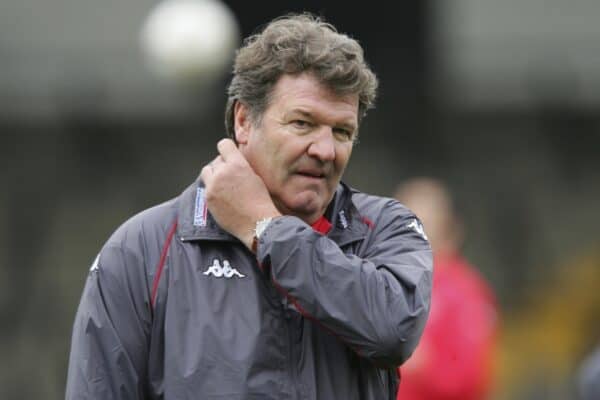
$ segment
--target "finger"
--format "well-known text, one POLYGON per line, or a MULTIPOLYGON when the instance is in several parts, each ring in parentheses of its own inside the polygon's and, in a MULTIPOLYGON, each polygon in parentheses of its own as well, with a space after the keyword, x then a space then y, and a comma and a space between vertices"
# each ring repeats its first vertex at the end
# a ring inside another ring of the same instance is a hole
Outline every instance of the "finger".
POLYGON ((235 160, 243 159, 245 160, 241 153, 233 141, 234 140, 228 139, 223 139, 218 142, 217 147, 219 152, 221 156, 225 162, 229 162, 235 160))
POLYGON ((211 165, 213 169, 213 170, 224 164, 225 162, 222 156, 220 155, 219 155, 208 164, 211 165))
POLYGON ((211 181, 213 176, 215 172, 215 167, 216 167, 218 163, 222 163, 222 158, 221 156, 217 156, 217 157, 204 166, 201 171, 200 176, 205 184, 207 184, 211 181))
POLYGON ((213 167, 209 163, 202 168, 200 175, 200 177, 205 186, 209 186, 212 181, 212 180, 214 173, 213 167))

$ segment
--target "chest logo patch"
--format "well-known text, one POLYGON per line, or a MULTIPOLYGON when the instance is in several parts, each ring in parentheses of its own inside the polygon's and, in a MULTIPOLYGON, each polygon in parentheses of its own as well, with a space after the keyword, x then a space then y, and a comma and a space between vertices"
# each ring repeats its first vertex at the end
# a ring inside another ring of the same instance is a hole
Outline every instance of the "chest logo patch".
POLYGON ((199 187, 196 194, 194 215, 193 222, 193 226, 206 226, 207 218, 207 206, 205 198, 204 188, 199 187))
POLYGON ((235 268, 231 266, 228 260, 223 260, 222 266, 218 259, 214 259, 213 264, 207 267, 206 271, 203 272, 203 275, 209 276, 213 276, 217 278, 227 278, 227 279, 236 277, 238 278, 242 278, 246 277, 235 268))

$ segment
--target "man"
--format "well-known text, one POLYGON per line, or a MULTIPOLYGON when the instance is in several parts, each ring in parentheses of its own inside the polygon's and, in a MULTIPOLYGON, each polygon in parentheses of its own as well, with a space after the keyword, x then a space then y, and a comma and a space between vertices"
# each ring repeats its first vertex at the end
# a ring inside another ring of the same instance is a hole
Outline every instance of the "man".
POLYGON ((74 324, 67 388, 67 399, 394 399, 397 387, 396 367, 408 358, 418 342, 428 314, 431 283, 431 251, 415 216, 396 201, 363 194, 339 182, 350 156, 360 121, 375 99, 377 80, 365 62, 359 44, 311 15, 295 15, 277 19, 246 41, 236 56, 226 113, 226 127, 232 138, 218 142, 218 156, 202 169, 200 178, 177 198, 139 214, 121 226, 107 242, 92 267, 74 324))
POLYGON ((465 259, 460 253, 462 242, 461 224, 455 212, 450 194, 444 184, 432 178, 414 178, 401 184, 394 195, 398 200, 413 210, 423 223, 433 250, 435 267, 431 311, 423 336, 413 356, 401 369, 402 380, 398 394, 397 400, 482 400, 490 397, 492 385, 492 367, 498 327, 496 300, 491 287, 465 259))

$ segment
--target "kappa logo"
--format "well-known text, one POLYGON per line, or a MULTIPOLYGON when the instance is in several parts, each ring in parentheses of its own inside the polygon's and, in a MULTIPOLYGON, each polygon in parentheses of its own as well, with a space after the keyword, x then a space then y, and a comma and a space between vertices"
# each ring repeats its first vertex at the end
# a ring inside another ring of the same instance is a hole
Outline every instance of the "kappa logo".
POLYGON ((222 267, 218 259, 214 259, 213 264, 207 267, 207 270, 203 272, 204 275, 209 276, 211 275, 217 278, 222 278, 220 277, 229 278, 237 277, 239 278, 243 278, 246 276, 240 273, 237 269, 233 268, 227 260, 223 260, 223 264, 222 267))
POLYGON ((428 241, 428 238, 421 223, 418 220, 414 219, 407 226, 415 231, 426 240, 428 241))
POLYGON ((98 271, 99 269, 99 265, 98 267, 100 254, 95 259, 89 271, 92 272, 98 271))

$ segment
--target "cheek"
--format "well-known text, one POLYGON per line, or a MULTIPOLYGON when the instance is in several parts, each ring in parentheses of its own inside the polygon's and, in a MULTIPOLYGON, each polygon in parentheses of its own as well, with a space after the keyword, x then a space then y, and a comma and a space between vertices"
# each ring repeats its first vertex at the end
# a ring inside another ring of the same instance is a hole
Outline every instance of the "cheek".
POLYGON ((351 155, 352 149, 352 147, 343 147, 337 151, 335 163, 337 171, 341 173, 345 170, 345 168, 347 165, 351 155))
POLYGON ((288 172, 290 169, 288 160, 286 162, 285 154, 279 149, 275 147, 264 148, 263 157, 264 162, 262 166, 262 171, 265 177, 269 180, 271 184, 282 185, 286 180, 288 176, 288 172))
POLYGON ((288 143, 279 143, 278 146, 274 146, 272 157, 276 165, 284 169, 286 172, 294 168, 295 165, 302 160, 306 153, 307 145, 299 141, 290 140, 288 143))

